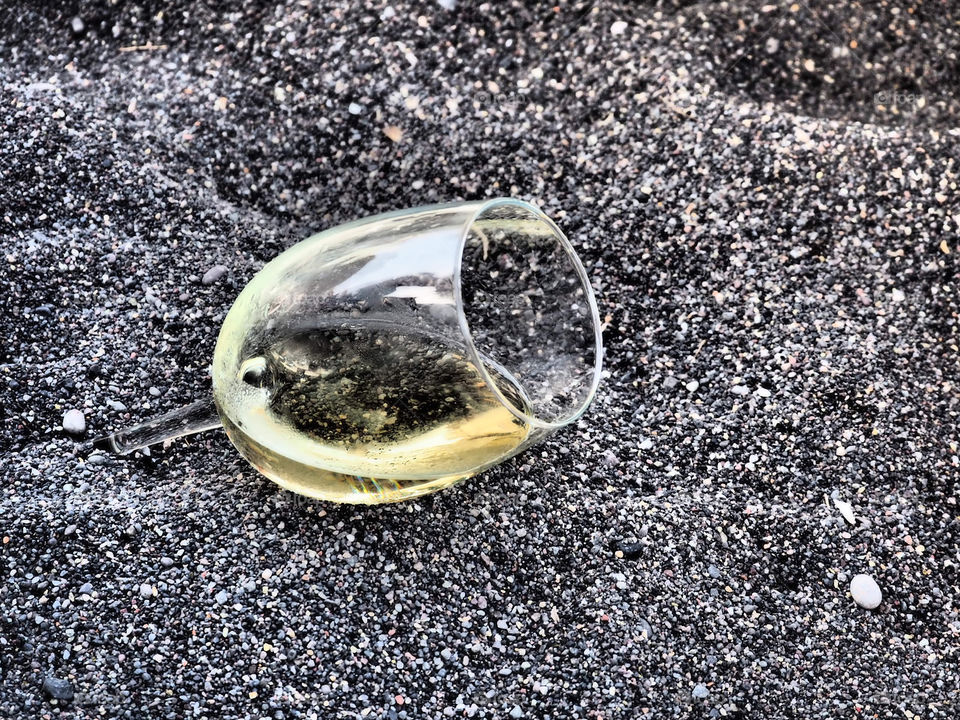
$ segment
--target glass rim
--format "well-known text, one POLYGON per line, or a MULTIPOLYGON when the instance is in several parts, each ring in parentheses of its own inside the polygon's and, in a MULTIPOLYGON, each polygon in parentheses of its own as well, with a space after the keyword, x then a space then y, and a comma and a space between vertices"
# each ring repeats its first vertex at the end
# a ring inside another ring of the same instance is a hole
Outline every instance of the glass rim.
POLYGON ((601 378, 603 349, 599 312, 594 293, 586 270, 572 245, 564 233, 542 210, 527 202, 514 198, 500 197, 476 203, 461 231, 453 278, 454 296, 457 318, 471 360, 479 370, 488 388, 494 392, 501 404, 517 417, 534 427, 547 430, 557 429, 573 422, 582 416, 594 398, 601 378), (549 228, 555 241, 559 243, 576 272, 588 306, 594 334, 594 360, 590 387, 583 401, 571 412, 554 421, 545 420, 533 413, 520 410, 506 397, 492 377, 476 348, 465 312, 461 289, 461 274, 464 250, 470 230, 481 215, 489 210, 504 206, 518 207, 531 213, 549 228))

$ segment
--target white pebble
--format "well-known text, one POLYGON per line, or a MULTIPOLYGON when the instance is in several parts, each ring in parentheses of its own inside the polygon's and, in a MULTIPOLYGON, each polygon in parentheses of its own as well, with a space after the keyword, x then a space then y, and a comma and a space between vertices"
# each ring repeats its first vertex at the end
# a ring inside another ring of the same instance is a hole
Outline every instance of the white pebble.
POLYGON ((869 610, 877 608, 882 603, 882 593, 880 588, 876 582, 870 575, 862 574, 858 574, 853 577, 850 584, 850 592, 855 602, 862 607, 869 610))
POLYGON ((616 21, 611 25, 610 30, 611 34, 615 36, 623 35, 626 32, 628 25, 625 21, 616 21))
POLYGON ((363 107, 356 103, 350 103, 348 107, 348 112, 353 115, 360 115, 363 111, 363 107))
POLYGON ((86 429, 85 417, 81 411, 76 409, 71 409, 66 412, 63 417, 62 424, 64 431, 76 435, 82 435, 86 429))
POLYGON ((152 597, 153 593, 152 587, 149 584, 145 583, 140 585, 139 590, 140 595, 145 598, 152 597))
POLYGON ((852 506, 849 502, 842 500, 838 497, 833 497, 834 504, 844 518, 850 525, 854 525, 856 521, 852 506))
POLYGON ((686 389, 690 392, 696 391, 699 387, 699 382, 696 380, 692 380, 686 384, 686 389))

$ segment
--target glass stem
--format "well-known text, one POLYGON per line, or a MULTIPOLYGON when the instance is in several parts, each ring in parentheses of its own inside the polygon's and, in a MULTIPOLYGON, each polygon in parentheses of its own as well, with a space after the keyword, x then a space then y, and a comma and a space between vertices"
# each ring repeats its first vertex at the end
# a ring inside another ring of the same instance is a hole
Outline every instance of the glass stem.
POLYGON ((213 399, 209 398, 170 412, 137 425, 118 431, 94 441, 95 447, 123 455, 148 446, 187 435, 221 427, 221 423, 213 399))

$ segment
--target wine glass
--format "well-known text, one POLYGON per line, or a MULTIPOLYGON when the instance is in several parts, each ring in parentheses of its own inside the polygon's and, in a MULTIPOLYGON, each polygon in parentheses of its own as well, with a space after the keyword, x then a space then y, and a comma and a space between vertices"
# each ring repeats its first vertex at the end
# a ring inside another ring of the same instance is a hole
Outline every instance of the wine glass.
POLYGON ((579 417, 591 402, 599 382, 602 350, 597 306, 586 272, 566 237, 538 208, 517 199, 499 199, 422 207, 383 214, 338 226, 299 242, 266 265, 241 292, 224 321, 217 340, 212 365, 213 397, 95 441, 97 446, 123 454, 183 435, 222 426, 237 449, 257 470, 287 490, 335 502, 374 503, 397 501, 436 491, 509 458, 579 417))

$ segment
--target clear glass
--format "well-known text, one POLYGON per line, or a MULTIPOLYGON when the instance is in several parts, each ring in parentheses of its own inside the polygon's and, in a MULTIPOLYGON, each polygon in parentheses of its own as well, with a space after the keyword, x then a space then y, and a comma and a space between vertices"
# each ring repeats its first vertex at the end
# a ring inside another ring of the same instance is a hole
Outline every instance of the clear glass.
POLYGON ((207 400, 103 439, 100 444, 121 453, 222 423, 232 443, 261 473, 291 491, 335 502, 370 503, 397 501, 435 491, 477 473, 521 451, 580 416, 592 400, 599 380, 602 351, 597 307, 585 270, 562 232, 538 208, 514 199, 423 207, 376 216, 333 228, 302 241, 266 265, 244 288, 223 322, 213 358, 213 405, 207 400))

